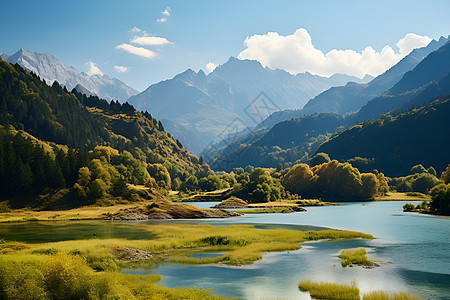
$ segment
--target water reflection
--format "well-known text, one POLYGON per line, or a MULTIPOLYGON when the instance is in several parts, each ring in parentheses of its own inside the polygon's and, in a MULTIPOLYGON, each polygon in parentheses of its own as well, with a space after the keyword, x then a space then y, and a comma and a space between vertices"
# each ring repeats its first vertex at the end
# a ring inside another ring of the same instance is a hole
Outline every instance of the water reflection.
MULTIPOLYGON (((405 291, 426 299, 450 299, 450 223, 450 219, 411 213, 402 213, 402 207, 405 202, 372 202, 370 203, 353 203, 343 206, 317 207, 308 207, 306 212, 287 214, 251 214, 229 219, 123 222, 92 221, 68 222, 34 222, 15 224, 0 224, 0 237, 15 240, 41 242, 88 238, 96 232, 96 238, 152 239, 151 234, 140 227, 141 224, 159 224, 168 222, 221 225, 238 224, 253 224, 258 228, 284 228, 298 230, 320 230, 330 228, 361 231, 374 235, 376 239, 369 241, 364 240, 305 243, 299 251, 266 254, 263 259, 251 266, 235 267, 212 265, 191 265, 162 263, 135 270, 123 270, 129 273, 137 274, 160 273, 162 277, 161 284, 168 287, 183 286, 198 286, 204 288, 214 288, 215 293, 233 297, 242 297, 246 299, 257 299, 261 297, 281 297, 289 299, 309 299, 308 293, 300 293, 297 287, 298 281, 305 279, 331 281, 341 283, 349 283, 355 279, 362 292, 367 292, 372 290, 405 291), (338 256, 341 249, 363 247, 367 249, 369 258, 377 260, 381 266, 373 269, 364 269, 360 267, 342 268, 338 256)), ((199 206, 207 208, 216 203, 195 203, 199 206)))

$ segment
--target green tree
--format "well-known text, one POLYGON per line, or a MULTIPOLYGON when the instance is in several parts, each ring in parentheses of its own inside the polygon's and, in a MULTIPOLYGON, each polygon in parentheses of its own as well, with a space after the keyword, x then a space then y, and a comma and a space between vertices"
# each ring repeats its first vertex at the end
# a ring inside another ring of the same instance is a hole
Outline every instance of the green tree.
POLYGON ((88 186, 88 185, 91 180, 91 172, 88 167, 82 167, 78 172, 78 179, 77 183, 82 186, 88 186))
POLYGON ((412 191, 426 193, 435 186, 439 184, 440 182, 441 181, 434 176, 428 173, 420 173, 413 181, 412 179, 411 185, 412 191))
POLYGON ((449 164, 446 169, 441 175, 441 180, 443 180, 446 184, 450 183, 450 164, 449 164))
POLYGON ((289 170, 283 177, 281 182, 284 187, 290 192, 294 194, 304 195, 308 195, 311 193, 311 189, 313 184, 312 179, 314 174, 308 165, 304 164, 298 164, 289 169, 289 170))
POLYGON ((98 178, 96 179, 90 183, 89 188, 89 197, 94 200, 100 199, 106 197, 107 193, 107 189, 108 187, 107 185, 102 179, 98 178))
POLYGON ((421 174, 423 173, 427 173, 427 170, 420 164, 418 165, 416 165, 412 167, 410 171, 412 175, 417 173, 421 174))
POLYGON ((430 195, 432 200, 430 206, 431 210, 436 211, 447 214, 450 213, 450 184, 440 184, 431 189, 430 193, 428 194, 430 195))
POLYGON ((312 167, 318 165, 325 163, 327 163, 331 161, 329 155, 325 153, 318 153, 312 157, 308 162, 308 165, 312 167))

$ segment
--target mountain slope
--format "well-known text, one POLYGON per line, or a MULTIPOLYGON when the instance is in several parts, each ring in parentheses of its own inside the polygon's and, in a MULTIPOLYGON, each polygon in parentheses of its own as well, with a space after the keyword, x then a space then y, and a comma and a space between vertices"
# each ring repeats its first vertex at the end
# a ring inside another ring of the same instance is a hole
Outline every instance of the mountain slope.
POLYGON ((357 111, 365 104, 372 99, 380 95, 394 86, 403 76, 407 72, 415 68, 424 58, 444 45, 449 41, 449 38, 441 37, 438 41, 434 40, 425 47, 414 50, 395 65, 388 70, 371 81, 367 84, 356 84, 350 83, 344 86, 330 88, 309 101, 301 110, 287 110, 274 113, 258 126, 271 127, 281 121, 302 116, 313 113, 320 112, 333 112, 343 114, 357 111))
POLYGON ((420 108, 397 115, 389 115, 373 121, 369 121, 353 126, 326 142, 318 148, 316 152, 326 152, 332 159, 345 160, 356 157, 375 158, 374 167, 389 176, 396 176, 407 175, 413 166, 419 164, 426 166, 433 166, 439 173, 443 171, 450 161, 450 135, 447 134, 450 127, 450 98, 442 100, 437 100, 420 108))
MULTIPOLYGON (((258 104, 251 103, 261 92, 265 93, 271 110, 302 107, 308 99, 331 86, 342 85, 351 80, 360 82, 357 78, 339 74, 334 75, 328 78, 310 74, 299 74, 295 76, 285 71, 265 68, 257 61, 241 60, 230 58, 226 63, 218 67, 211 73, 207 75, 202 71, 196 72, 189 69, 171 79, 154 84, 138 95, 129 98, 129 102, 140 110, 150 110, 157 118, 173 120, 185 127, 195 129, 201 134, 201 138, 208 143, 212 141, 224 138, 223 131, 231 124, 241 129, 254 126, 264 118, 267 114, 254 118, 253 111, 258 104)), ((176 136, 184 144, 188 143, 182 136, 176 136)))
POLYGON ((68 90, 72 90, 78 84, 80 84, 93 93, 103 98, 110 100, 116 100, 125 101, 131 96, 139 92, 117 79, 112 77, 112 79, 105 75, 90 75, 79 71, 73 67, 65 65, 52 55, 39 53, 28 51, 22 48, 14 54, 5 59, 12 64, 17 63, 30 72, 33 72, 38 75, 51 85, 55 80, 66 86, 68 90))
POLYGON ((130 105, 112 101, 111 103, 96 97, 88 97, 74 90, 70 93, 56 82, 51 87, 45 84, 38 76, 28 73, 18 65, 13 65, 1 59, 0 64, 0 124, 23 130, 41 140, 53 142, 75 148, 90 150, 99 145, 109 146, 121 151, 128 151, 136 158, 145 163, 162 163, 172 176, 184 179, 191 175, 204 175, 210 172, 208 166, 200 164, 198 158, 190 154, 165 132, 160 124, 147 113, 141 113, 137 111, 130 105))
POLYGON ((430 101, 434 98, 450 93, 450 85, 448 76, 450 72, 450 42, 447 42, 444 46, 433 52, 419 63, 414 69, 406 73, 401 80, 382 96, 375 98, 370 101, 362 107, 355 117, 358 120, 367 120, 378 117, 381 114, 394 110, 404 110, 416 105, 420 105, 426 101, 430 101))
POLYGON ((161 122, 163 123, 165 130, 175 137, 183 137, 180 140, 184 147, 191 153, 198 156, 201 152, 207 145, 206 141, 201 138, 201 134, 194 129, 188 128, 184 126, 179 123, 166 119, 162 119, 161 122))
POLYGON ((403 78, 390 90, 385 94, 370 101, 357 113, 345 115, 336 119, 333 113, 324 113, 309 115, 298 118, 294 118, 278 123, 269 130, 262 126, 258 130, 258 136, 251 133, 244 137, 238 136, 233 140, 219 146, 213 146, 206 157, 206 162, 210 163, 213 168, 217 168, 218 162, 226 160, 233 167, 245 167, 248 161, 255 166, 275 167, 280 163, 284 166, 288 164, 295 163, 299 160, 305 162, 320 144, 328 139, 331 135, 352 125, 362 121, 379 117, 380 114, 388 112, 397 113, 413 107, 421 106, 441 96, 450 94, 450 43, 447 43, 424 59, 412 70, 405 74, 403 78))

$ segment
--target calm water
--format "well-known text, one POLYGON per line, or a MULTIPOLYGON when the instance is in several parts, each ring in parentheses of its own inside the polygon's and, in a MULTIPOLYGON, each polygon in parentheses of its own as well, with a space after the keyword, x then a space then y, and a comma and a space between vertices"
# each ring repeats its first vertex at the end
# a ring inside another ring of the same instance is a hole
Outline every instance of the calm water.
MULTIPOLYGON (((198 286, 204 288, 214 288, 214 292, 221 295, 255 299, 262 297, 283 297, 289 299, 309 299, 308 293, 300 293, 297 287, 298 281, 306 279, 348 283, 355 280, 362 292, 381 289, 396 291, 405 291, 425 299, 450 299, 450 219, 402 212, 403 202, 374 202, 372 203, 354 203, 343 206, 321 207, 309 207, 307 212, 287 214, 251 214, 231 219, 213 220, 175 221, 184 223, 221 225, 234 224, 254 224, 258 227, 265 228, 279 227, 304 230, 330 228, 361 231, 374 235, 376 239, 369 241, 362 240, 329 242, 313 242, 302 244, 302 249, 296 251, 266 254, 262 260, 250 266, 240 267, 231 267, 211 265, 186 265, 162 263, 150 269, 124 270, 125 273, 141 274, 158 273, 162 276, 161 285, 170 287, 181 286, 198 286), (377 260, 382 266, 372 269, 364 269, 360 267, 342 268, 338 256, 341 249, 363 247, 368 250, 368 257, 377 260)), ((96 232, 96 238, 118 237, 131 239, 140 238, 152 238, 150 234, 136 227, 144 222, 128 223, 92 222, 76 222, 5 224, 0 224, 0 236, 5 238, 33 242, 83 238, 91 236, 96 232)), ((199 207, 208 207, 216 203, 195 203, 199 207)), ((143 223, 156 223, 160 221, 143 223)))

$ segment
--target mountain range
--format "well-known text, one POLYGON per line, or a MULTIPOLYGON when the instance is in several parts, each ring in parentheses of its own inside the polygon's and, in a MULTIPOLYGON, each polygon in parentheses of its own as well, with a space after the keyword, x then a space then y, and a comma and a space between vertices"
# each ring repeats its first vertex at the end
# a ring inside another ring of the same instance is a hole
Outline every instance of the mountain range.
MULTIPOLYGON (((184 127, 184 131, 189 130, 195 132, 206 144, 222 138, 227 134, 226 129, 230 125, 242 129, 255 126, 271 112, 275 110, 301 108, 311 98, 330 87, 344 85, 350 81, 361 83, 370 80, 370 75, 362 79, 342 74, 335 74, 330 77, 323 77, 307 73, 302 73, 294 75, 282 70, 273 70, 267 67, 263 67, 258 61, 250 60, 241 60, 231 57, 227 62, 217 67, 214 71, 207 75, 201 70, 197 72, 189 69, 171 79, 151 85, 144 91, 134 96, 130 97, 128 101, 140 111, 148 110, 159 119, 167 119, 178 124, 178 128, 184 127), (262 91, 266 102, 270 104, 270 110, 254 118, 254 112, 262 91)), ((175 137, 179 139, 184 144, 188 144, 184 136, 178 136, 174 133, 175 137)), ((190 148, 196 153, 199 149, 190 148)))
MULTIPOLYGON (((450 95, 450 44, 444 37, 437 42, 433 42, 427 47, 414 51, 397 65, 375 79, 367 85, 348 84, 340 90, 344 91, 351 90, 355 91, 357 86, 360 90, 369 89, 375 90, 387 86, 392 86, 380 96, 372 98, 356 112, 343 115, 333 112, 324 112, 311 114, 278 122, 273 127, 265 127, 266 123, 260 124, 257 129, 246 134, 238 135, 234 138, 213 146, 212 150, 204 151, 202 154, 213 169, 230 171, 235 167, 244 167, 250 165, 267 167, 288 166, 294 163, 307 161, 310 155, 314 154, 319 146, 333 135, 349 127, 362 121, 378 118, 381 114, 390 113, 395 115, 416 107, 420 107, 438 98, 450 95), (417 63, 417 59, 429 52, 427 56, 417 63), (441 47, 430 53, 430 50, 443 43, 441 47), (412 68, 406 71, 408 65, 412 68), (398 82, 392 82, 397 77, 398 82), (372 87, 376 82, 376 87, 372 87)), ((336 153, 351 153, 357 155, 358 144, 347 142, 339 143, 339 151, 333 148, 336 153)), ((360 147, 375 148, 375 140, 361 138, 360 141, 367 141, 360 147), (368 141, 372 142, 371 146, 367 145, 368 141)), ((391 171, 397 175, 409 168, 398 168, 391 171)), ((417 161, 424 158, 418 156, 410 161, 417 161)), ((321 95, 332 92, 337 88, 332 88, 321 95)), ((414 147, 412 143, 406 143, 408 147, 414 147)), ((346 95, 352 99, 355 94, 346 95)), ((360 157, 373 158, 365 156, 361 152, 360 157)), ((318 151, 329 149, 320 147, 318 151)), ((344 102, 349 98, 344 98, 344 102)), ((316 100, 312 99, 310 103, 316 100)))
POLYGON ((449 41, 450 36, 446 38, 442 37, 438 40, 433 40, 425 47, 415 49, 395 65, 385 72, 366 84, 362 84, 350 83, 344 86, 330 88, 313 98, 301 109, 291 110, 287 110, 275 112, 257 126, 270 128, 278 122, 293 118, 297 118, 308 114, 324 112, 333 112, 343 114, 357 111, 370 100, 381 95, 392 87, 409 71, 415 68, 424 58, 444 45, 449 41))
POLYGON ((79 71, 75 68, 64 64, 52 55, 45 53, 38 53, 29 51, 22 48, 12 55, 2 54, 2 58, 13 64, 17 63, 28 71, 36 74, 47 82, 51 86, 55 80, 59 83, 67 87, 68 90, 71 90, 80 84, 91 93, 108 100, 118 100, 122 102, 126 101, 129 97, 139 92, 116 78, 111 78, 106 75, 91 75, 79 71))

